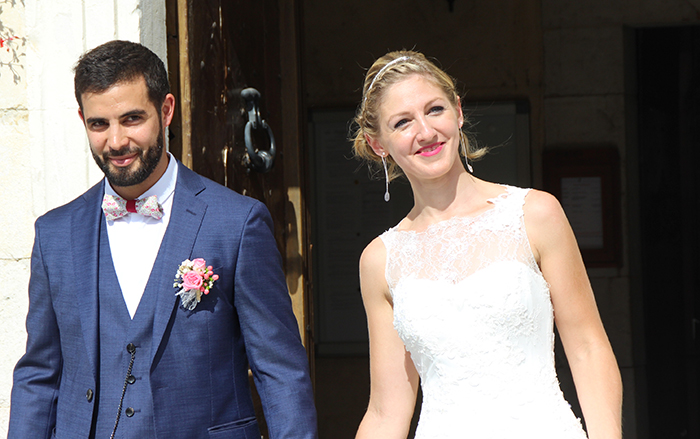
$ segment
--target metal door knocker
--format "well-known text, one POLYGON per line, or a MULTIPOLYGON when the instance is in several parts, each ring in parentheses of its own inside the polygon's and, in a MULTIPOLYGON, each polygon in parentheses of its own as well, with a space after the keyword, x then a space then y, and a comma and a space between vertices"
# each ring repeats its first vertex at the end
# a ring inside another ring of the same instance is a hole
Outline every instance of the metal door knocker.
POLYGON ((261 119, 258 103, 261 95, 255 88, 247 88, 241 91, 241 96, 245 103, 245 107, 248 114, 248 121, 245 126, 244 137, 246 148, 246 154, 243 161, 248 168, 263 173, 269 172, 274 163, 276 151, 274 136, 272 131, 266 121, 261 119), (252 136, 252 130, 258 129, 265 130, 269 139, 269 150, 261 150, 255 147, 252 136))

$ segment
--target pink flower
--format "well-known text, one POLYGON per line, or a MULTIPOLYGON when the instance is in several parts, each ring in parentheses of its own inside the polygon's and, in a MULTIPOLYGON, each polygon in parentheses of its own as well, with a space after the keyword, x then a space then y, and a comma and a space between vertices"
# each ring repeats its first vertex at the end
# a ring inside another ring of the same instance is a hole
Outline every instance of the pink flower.
POLYGON ((203 283, 203 279, 201 274, 193 270, 187 272, 182 276, 183 282, 182 287, 188 290, 195 289, 199 289, 203 283))
POLYGON ((193 270, 199 271, 203 271, 206 267, 206 262, 205 260, 201 258, 197 258, 192 261, 193 265, 193 270))
POLYGON ((177 271, 173 286, 179 290, 175 295, 180 297, 182 307, 188 310, 192 311, 201 300, 202 295, 207 295, 219 276, 213 273, 212 266, 207 266, 205 260, 201 258, 191 260, 187 259, 181 263, 177 271))

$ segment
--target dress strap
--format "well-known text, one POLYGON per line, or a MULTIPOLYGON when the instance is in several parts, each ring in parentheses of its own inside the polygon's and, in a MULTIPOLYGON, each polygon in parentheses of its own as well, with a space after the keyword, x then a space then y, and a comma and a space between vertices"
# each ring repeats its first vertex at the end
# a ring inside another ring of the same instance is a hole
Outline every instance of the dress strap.
POLYGON ((521 188, 512 186, 504 185, 505 191, 496 197, 487 200, 494 205, 494 208, 500 211, 508 211, 512 213, 515 218, 521 218, 524 214, 523 209, 525 198, 531 189, 529 188, 521 188))
POLYGON ((396 235, 396 228, 399 226, 394 226, 380 235, 379 236, 385 247, 386 251, 386 257, 384 271, 385 275, 385 279, 390 290, 391 291, 394 284, 393 278, 390 274, 392 270, 391 269, 391 256, 392 250, 396 235))

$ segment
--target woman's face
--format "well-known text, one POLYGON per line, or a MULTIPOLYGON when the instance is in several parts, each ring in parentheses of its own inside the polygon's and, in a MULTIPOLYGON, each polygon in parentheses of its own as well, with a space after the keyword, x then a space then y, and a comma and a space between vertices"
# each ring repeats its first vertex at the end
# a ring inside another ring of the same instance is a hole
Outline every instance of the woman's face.
POLYGON ((456 165, 463 168, 459 156, 460 129, 463 122, 461 108, 453 106, 441 88, 421 75, 412 75, 386 89, 379 112, 379 135, 377 139, 369 139, 372 147, 378 155, 391 155, 397 164, 412 182, 414 178, 421 179, 432 179, 440 177, 454 169, 456 165))

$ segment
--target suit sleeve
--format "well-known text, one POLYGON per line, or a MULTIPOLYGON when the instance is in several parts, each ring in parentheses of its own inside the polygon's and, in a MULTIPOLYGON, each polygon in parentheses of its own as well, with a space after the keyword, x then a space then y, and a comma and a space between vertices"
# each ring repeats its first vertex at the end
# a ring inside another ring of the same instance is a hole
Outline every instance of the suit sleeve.
POLYGON ((36 224, 34 245, 31 260, 31 275, 29 285, 29 308, 26 322, 27 336, 26 354, 18 361, 14 371, 8 439, 50 438, 55 425, 56 411, 62 359, 60 346, 58 325, 52 304, 49 279, 42 254, 40 228, 36 224))
POLYGON ((243 229, 236 270, 235 291, 235 302, 247 353, 257 389, 260 395, 271 439, 316 439, 316 415, 306 353, 299 336, 297 323, 293 313, 281 264, 281 258, 274 239, 271 216, 264 205, 256 203, 249 214, 243 229))

